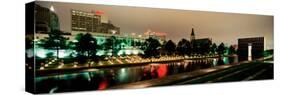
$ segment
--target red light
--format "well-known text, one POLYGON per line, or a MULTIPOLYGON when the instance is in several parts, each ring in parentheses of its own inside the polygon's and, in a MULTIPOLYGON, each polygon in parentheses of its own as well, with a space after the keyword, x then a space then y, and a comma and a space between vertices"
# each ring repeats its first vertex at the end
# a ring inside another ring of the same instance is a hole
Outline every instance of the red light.
POLYGON ((104 12, 102 11, 95 11, 95 14, 100 15, 104 14, 104 12))
POLYGON ((166 33, 162 32, 155 32, 155 35, 162 36, 166 36, 166 33))
POLYGON ((161 36, 165 36, 168 35, 164 32, 157 32, 153 31, 153 32, 149 30, 145 32, 144 35, 152 35, 161 36))
POLYGON ((97 89, 102 90, 103 90, 107 88, 108 84, 107 80, 105 79, 99 84, 99 88, 97 89))
POLYGON ((165 77, 166 76, 168 71, 166 70, 168 69, 166 64, 160 64, 158 70, 157 71, 159 79, 160 78, 165 77))

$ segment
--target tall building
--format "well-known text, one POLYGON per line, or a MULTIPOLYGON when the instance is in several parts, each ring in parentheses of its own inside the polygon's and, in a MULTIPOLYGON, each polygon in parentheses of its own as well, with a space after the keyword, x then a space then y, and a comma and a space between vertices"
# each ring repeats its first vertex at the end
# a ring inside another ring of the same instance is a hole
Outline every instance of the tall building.
POLYGON ((59 19, 55 12, 53 11, 48 8, 42 7, 39 5, 35 4, 35 15, 36 29, 35 27, 36 33, 47 33, 51 31, 52 30, 60 30, 59 19))
POLYGON ((264 47, 265 41, 264 37, 254 37, 250 38, 242 38, 238 39, 238 50, 239 60, 255 59, 263 56, 264 49, 265 49, 264 47))
MULTIPOLYGON (((60 24, 58 15, 55 12, 55 10, 53 6, 52 6, 49 8, 43 7, 39 5, 35 4, 35 20, 34 18, 35 22, 35 30, 36 34, 34 35, 36 40, 41 39, 43 39, 49 37, 49 32, 51 32, 53 30, 60 30, 60 24)), ((68 32, 61 31, 61 34, 67 38, 71 38, 71 34, 72 33, 68 32)))
POLYGON ((83 32, 103 33, 110 34, 119 34, 120 32, 120 28, 115 26, 109 21, 105 21, 104 17, 102 17, 102 15, 100 11, 95 11, 97 12, 91 11, 93 12, 87 12, 76 10, 71 10, 71 29, 72 31, 83 32))
POLYGON ((95 15, 95 13, 91 12, 86 12, 75 10, 71 10, 71 30, 74 31, 92 32, 96 32, 98 31, 98 27, 101 23, 101 16, 99 15, 95 15))

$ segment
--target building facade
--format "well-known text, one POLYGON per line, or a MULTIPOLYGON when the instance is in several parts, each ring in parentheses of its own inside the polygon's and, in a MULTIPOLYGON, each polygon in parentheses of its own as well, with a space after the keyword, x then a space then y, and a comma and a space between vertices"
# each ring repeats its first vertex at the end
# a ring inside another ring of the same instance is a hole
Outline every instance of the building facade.
POLYGON ((73 31, 77 31, 92 32, 97 32, 97 25, 98 27, 101 23, 101 16, 99 15, 95 15, 94 13, 90 12, 86 12, 75 10, 71 10, 71 30, 73 31))
POLYGON ((97 12, 94 11, 90 12, 86 12, 78 10, 71 10, 71 28, 72 32, 78 31, 81 32, 90 32, 99 33, 116 34, 120 34, 120 28, 115 26, 109 21, 103 21, 106 20, 101 18, 106 18, 101 14, 97 14, 101 12, 97 12))
POLYGON ((60 29, 59 20, 58 16, 54 12, 47 8, 43 7, 42 7, 39 5, 35 4, 35 16, 36 28, 35 26, 36 33, 44 33, 46 34, 52 30, 58 30, 60 29))
POLYGON ((212 39, 210 38, 204 38, 196 39, 195 36, 195 32, 193 28, 192 29, 190 37, 191 46, 192 50, 192 54, 208 54, 210 51, 210 47, 212 43, 212 39))
MULTIPOLYGON (((103 17, 102 13, 100 11, 98 12, 86 12, 75 10, 70 10, 71 12, 71 31, 66 32, 62 31, 61 30, 62 36, 64 36, 68 41, 66 42, 77 42, 76 37, 79 34, 83 34, 88 33, 92 35, 96 40, 98 45, 102 47, 104 47, 107 41, 112 39, 115 41, 111 44, 113 45, 113 49, 110 50, 106 48, 101 48, 97 51, 96 55, 100 56, 111 55, 130 55, 143 54, 143 52, 140 48, 142 47, 144 42, 146 38, 145 36, 127 35, 121 35, 120 32, 120 28, 116 26, 109 21, 106 21, 107 17, 103 17)), ((34 35, 36 44, 35 56, 41 58, 45 58, 48 53, 51 53, 56 54, 56 51, 54 50, 49 49, 45 49, 39 45, 45 39, 49 37, 49 32, 51 32, 51 30, 60 30, 59 23, 59 19, 55 12, 50 9, 52 8, 47 8, 36 5, 37 6, 35 11, 36 15, 36 34, 34 35)), ((59 58, 64 58, 69 56, 75 52, 74 50, 70 49, 60 49, 59 52, 60 53, 59 58)), ((53 55, 56 56, 58 55, 53 55)))

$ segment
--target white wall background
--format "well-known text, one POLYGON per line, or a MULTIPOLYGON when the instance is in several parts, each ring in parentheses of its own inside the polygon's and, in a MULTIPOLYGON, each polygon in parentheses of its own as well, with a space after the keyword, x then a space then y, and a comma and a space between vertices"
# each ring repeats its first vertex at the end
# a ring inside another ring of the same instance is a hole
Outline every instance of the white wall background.
MULTIPOLYGON (((275 45, 274 43, 275 55, 275 79, 268 81, 237 82, 229 83, 225 83, 207 84, 179 86, 162 87, 141 89, 122 90, 106 91, 89 91, 85 92, 65 93, 71 95, 139 95, 280 95, 281 82, 280 79, 280 57, 280 44, 277 42, 280 41, 280 37, 280 20, 281 14, 280 9, 280 4, 279 0, 208 0, 210 1, 204 0, 78 0, 58 0, 60 1, 69 2, 86 3, 90 3, 112 5, 140 6, 143 7, 167 8, 176 9, 199 10, 207 11, 228 12, 238 13, 259 14, 270 15, 274 15, 274 37, 275 45)), ((0 38, 0 81, 0 95, 29 95, 29 93, 24 92, 24 45, 25 21, 24 17, 25 11, 25 3, 32 1, 30 0, 2 0, 0 4, 0 17, 0 33, 1 31, 0 38)))

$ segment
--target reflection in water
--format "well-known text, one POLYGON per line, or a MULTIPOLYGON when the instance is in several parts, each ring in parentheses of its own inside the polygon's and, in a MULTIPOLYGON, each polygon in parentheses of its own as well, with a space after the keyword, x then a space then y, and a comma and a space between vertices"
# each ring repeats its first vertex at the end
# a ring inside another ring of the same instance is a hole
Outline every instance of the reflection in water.
POLYGON ((108 84, 107 80, 104 80, 99 83, 99 87, 98 90, 102 90, 106 88, 108 85, 108 84))
POLYGON ((60 92, 67 91, 71 91, 94 90, 102 90, 107 88, 111 86, 122 84, 135 82, 139 81, 165 77, 169 75, 176 74, 184 72, 188 72, 200 69, 208 68, 213 67, 219 65, 230 64, 237 63, 237 58, 235 57, 226 57, 222 58, 213 58, 197 60, 186 60, 178 62, 164 63, 155 63, 147 65, 141 66, 128 67, 120 68, 114 68, 100 69, 96 71, 68 74, 59 75, 51 76, 37 77, 36 80, 36 86, 38 93, 60 92))
POLYGON ((167 68, 168 70, 167 65, 168 64, 160 64, 158 67, 157 71, 158 77, 159 78, 165 77, 167 74, 167 70, 168 72, 167 68))

